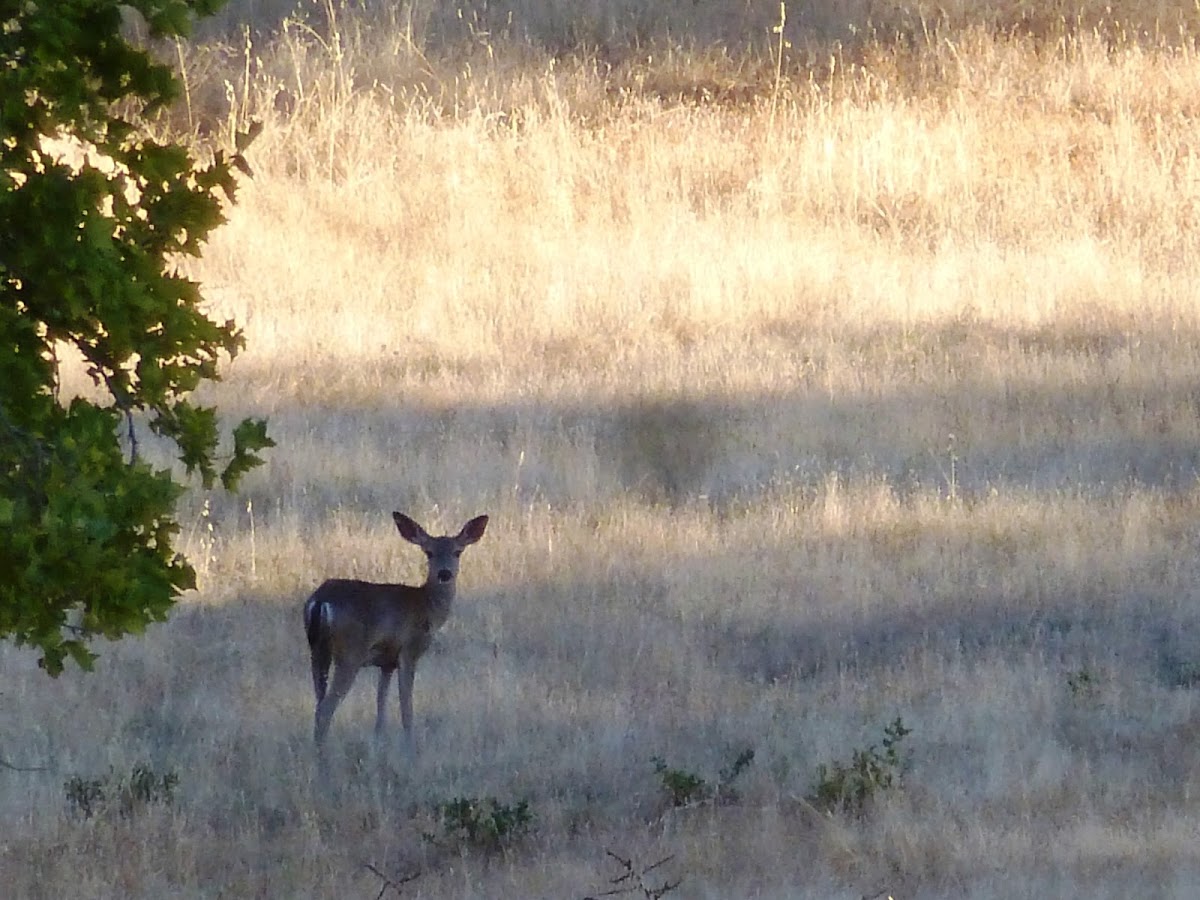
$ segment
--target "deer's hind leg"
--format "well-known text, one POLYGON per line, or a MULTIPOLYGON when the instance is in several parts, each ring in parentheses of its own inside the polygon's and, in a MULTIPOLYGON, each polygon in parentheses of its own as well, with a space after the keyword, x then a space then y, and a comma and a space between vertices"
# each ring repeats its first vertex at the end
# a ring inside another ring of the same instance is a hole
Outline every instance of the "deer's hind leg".
POLYGON ((387 695, 392 675, 395 671, 395 667, 382 666, 380 672, 377 689, 377 715, 375 727, 375 736, 377 740, 382 740, 385 735, 387 726, 387 695))
POLYGON ((315 714, 314 737, 318 745, 323 744, 333 716, 336 710, 353 685, 361 666, 358 662, 348 663, 343 661, 335 664, 328 691, 317 705, 315 714))

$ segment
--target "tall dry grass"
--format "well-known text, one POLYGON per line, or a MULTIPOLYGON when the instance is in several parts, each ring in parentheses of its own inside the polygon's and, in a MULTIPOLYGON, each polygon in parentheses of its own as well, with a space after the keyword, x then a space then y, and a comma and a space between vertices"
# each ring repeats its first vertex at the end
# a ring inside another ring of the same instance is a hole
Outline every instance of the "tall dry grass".
POLYGON ((431 5, 337 5, 289 19, 290 9, 247 1, 230 12, 263 27, 179 48, 189 100, 156 127, 211 143, 254 116, 266 125, 250 156, 257 175, 195 269, 216 308, 245 324, 249 347, 209 396, 229 414, 268 415, 279 447, 240 498, 189 496, 184 543, 202 582, 163 627, 104 649, 97 675, 46 681, 26 654, 5 647, 0 746, 6 759, 47 770, 0 773, 0 865, 15 896, 371 896, 385 886, 367 863, 395 878, 420 870, 409 896, 580 896, 606 888, 606 848, 648 864, 668 854, 679 897, 1190 896, 1197 874, 1198 517, 1200 279, 1196 274, 1200 188, 1194 10, 1170 4, 1029 10, 1029 4, 881 8, 842 4, 788 11, 782 60, 770 40, 778 7, 628 5, 605 25, 586 4, 513 4, 451 14, 431 5), (488 536, 465 561, 458 609, 416 681, 420 758, 369 748, 372 693, 360 685, 334 724, 334 783, 318 788, 310 745, 312 703, 298 606, 323 576, 410 579, 419 570, 387 523, 393 508, 450 529, 478 511, 494 516, 488 536), (905 785, 858 816, 818 814, 806 801, 819 764, 848 758, 898 715, 913 729, 905 785), (435 804, 460 795, 530 800, 536 829, 502 856, 451 852, 425 840, 435 804), (69 813, 62 781, 144 762, 181 776, 174 803, 85 821, 69 813), (757 751, 736 803, 669 809, 650 757, 711 777, 745 746, 757 751), (563 55, 559 33, 585 45, 563 55))

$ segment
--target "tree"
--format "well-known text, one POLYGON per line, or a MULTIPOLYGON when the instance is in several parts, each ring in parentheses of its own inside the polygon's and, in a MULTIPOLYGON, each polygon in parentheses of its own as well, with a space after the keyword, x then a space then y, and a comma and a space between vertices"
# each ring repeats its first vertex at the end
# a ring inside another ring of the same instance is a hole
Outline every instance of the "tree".
POLYGON ((43 669, 57 676, 69 657, 87 670, 95 659, 88 642, 96 636, 116 638, 162 619, 183 590, 195 587, 195 570, 175 551, 175 506, 185 487, 167 468, 157 468, 139 455, 138 428, 170 439, 186 472, 210 488, 218 478, 228 490, 261 460, 256 452, 273 445, 262 420, 245 419, 232 430, 231 450, 220 456, 217 410, 192 404, 187 397, 205 380, 216 380, 220 354, 233 357, 245 342, 234 321, 212 322, 202 310, 201 289, 178 270, 180 259, 198 256, 206 236, 223 221, 223 204, 235 199, 235 167, 249 172, 240 153, 253 135, 243 135, 235 154, 218 153, 203 167, 181 145, 151 141, 136 124, 174 100, 178 84, 171 71, 122 34, 122 6, 141 14, 152 38, 186 35, 195 16, 213 13, 225 0, 0 0, 0 636, 39 648, 43 669), (59 359, 64 345, 78 349, 104 402, 59 396, 59 359), (87 151, 82 161, 66 162, 53 149, 64 141, 87 151))

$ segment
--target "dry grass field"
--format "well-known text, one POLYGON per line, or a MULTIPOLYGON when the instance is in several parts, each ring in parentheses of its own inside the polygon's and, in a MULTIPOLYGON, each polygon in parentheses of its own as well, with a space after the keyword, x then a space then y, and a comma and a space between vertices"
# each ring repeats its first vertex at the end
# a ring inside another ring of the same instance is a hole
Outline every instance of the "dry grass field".
POLYGON ((197 491, 186 499, 182 542, 201 580, 165 624, 101 650, 96 674, 45 678, 29 652, 0 646, 0 756, 39 772, 0 771, 0 893, 17 898, 310 897, 582 898, 623 887, 611 851, 643 869, 646 889, 678 881, 669 898, 1193 898, 1200 890, 1200 86, 1200 12, 1185 4, 948 3, 937 17, 915 4, 812 3, 790 10, 780 46, 776 4, 526 1, 453 10, 428 4, 234 2, 194 45, 165 48, 187 73, 187 100, 157 127, 209 147, 253 116, 266 125, 249 158, 257 173, 194 270, 217 312, 244 324, 249 346, 206 397, 231 417, 266 415, 278 446, 237 499, 197 491), (317 781, 302 601, 325 576, 413 581, 423 561, 392 527, 392 509, 448 532, 479 512, 493 517, 484 540, 464 555, 456 610, 416 675, 417 758, 402 753, 396 713, 387 746, 373 745, 374 677, 366 672, 333 723, 329 784, 317 781), (85 815, 64 784, 128 777, 138 765, 179 779, 171 791, 85 815), (443 806, 456 798, 496 799, 501 830, 525 801, 533 820, 498 843, 454 827, 443 806), (882 771, 861 806, 826 811, 819 787, 871 746, 882 771), (898 717, 909 730, 892 761, 883 750, 884 728, 898 717), (712 788, 744 749, 756 756, 728 786, 712 788), (685 774, 707 781, 689 798, 671 796, 685 774))

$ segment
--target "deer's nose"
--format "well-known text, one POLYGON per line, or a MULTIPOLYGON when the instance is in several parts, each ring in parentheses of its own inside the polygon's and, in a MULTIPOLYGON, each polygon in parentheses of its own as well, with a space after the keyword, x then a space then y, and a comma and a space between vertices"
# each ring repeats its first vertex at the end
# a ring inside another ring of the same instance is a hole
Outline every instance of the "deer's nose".
POLYGON ((437 574, 438 580, 444 583, 450 581, 454 576, 451 570, 443 568, 439 570, 437 574))

